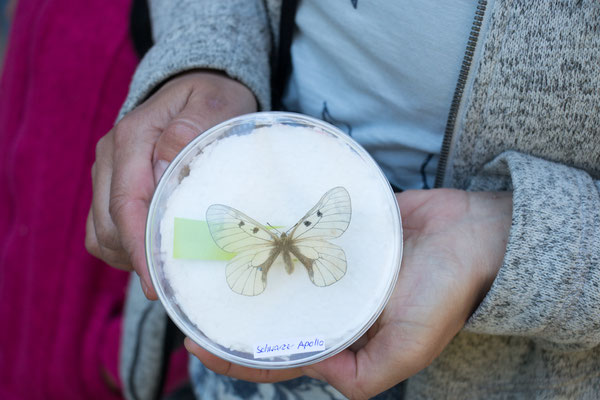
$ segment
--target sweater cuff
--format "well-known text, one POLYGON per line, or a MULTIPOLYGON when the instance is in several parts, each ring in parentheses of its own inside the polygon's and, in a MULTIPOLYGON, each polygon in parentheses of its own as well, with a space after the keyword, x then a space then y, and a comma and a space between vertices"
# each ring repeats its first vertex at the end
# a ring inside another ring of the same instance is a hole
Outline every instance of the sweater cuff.
POLYGON ((255 94, 260 110, 269 110, 271 106, 269 78, 270 71, 269 62, 269 39, 258 40, 253 43, 242 43, 243 39, 239 33, 237 37, 222 36, 212 33, 210 37, 202 32, 193 32, 184 34, 172 35, 156 43, 146 54, 138 66, 134 75, 127 98, 119 113, 119 120, 127 113, 143 102, 159 87, 167 80, 181 73, 196 69, 208 69, 221 71, 248 87, 255 94))
POLYGON ((597 186, 586 172, 530 156, 510 151, 502 154, 487 165, 471 183, 470 190, 513 190, 513 213, 511 230, 503 264, 489 292, 466 324, 465 330, 482 334, 529 336, 552 346, 567 349, 578 349, 596 346, 600 341, 600 239, 600 200, 597 186))

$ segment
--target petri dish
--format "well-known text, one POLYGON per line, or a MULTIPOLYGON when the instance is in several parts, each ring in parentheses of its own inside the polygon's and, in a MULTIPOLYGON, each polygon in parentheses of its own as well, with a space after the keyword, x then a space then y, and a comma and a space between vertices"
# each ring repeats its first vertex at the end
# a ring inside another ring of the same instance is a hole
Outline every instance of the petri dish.
POLYGON ((187 145, 170 164, 158 183, 149 210, 146 229, 146 254, 151 277, 159 298, 170 317, 182 332, 208 351, 228 361, 248 367, 269 369, 288 368, 311 364, 332 356, 352 345, 367 331, 381 313, 395 286, 402 258, 402 230, 399 209, 391 187, 377 164, 361 146, 335 126, 305 115, 281 112, 260 112, 231 119, 211 128, 187 145))

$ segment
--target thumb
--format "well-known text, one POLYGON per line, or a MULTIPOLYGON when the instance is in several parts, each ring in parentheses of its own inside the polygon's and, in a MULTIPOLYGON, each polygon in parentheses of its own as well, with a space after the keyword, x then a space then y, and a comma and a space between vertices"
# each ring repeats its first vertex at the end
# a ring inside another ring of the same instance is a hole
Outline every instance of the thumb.
POLYGON ((158 139, 154 149, 152 161, 155 183, 157 183, 169 164, 184 147, 203 132, 210 127, 208 123, 200 118, 195 106, 188 103, 184 109, 172 120, 169 122, 158 139))
POLYGON ((169 122, 156 142, 153 154, 153 162, 155 181, 158 180, 168 165, 183 148, 196 137, 206 129, 203 124, 194 117, 190 118, 185 117, 181 113, 169 122))
POLYGON ((257 104, 253 94, 247 87, 223 74, 203 71, 189 74, 185 79, 193 79, 191 90, 184 105, 165 127, 156 144, 153 159, 155 165, 160 160, 170 162, 185 145, 206 130, 221 122, 239 115, 257 111, 257 104))
POLYGON ((200 122, 193 119, 188 119, 179 115, 168 124, 159 138, 155 146, 152 159, 155 185, 159 180, 165 171, 169 164, 181 150, 204 130, 200 122))
POLYGON ((167 168, 169 164, 167 161, 163 160, 158 160, 154 162, 153 169, 155 185, 157 185, 160 179, 167 168))

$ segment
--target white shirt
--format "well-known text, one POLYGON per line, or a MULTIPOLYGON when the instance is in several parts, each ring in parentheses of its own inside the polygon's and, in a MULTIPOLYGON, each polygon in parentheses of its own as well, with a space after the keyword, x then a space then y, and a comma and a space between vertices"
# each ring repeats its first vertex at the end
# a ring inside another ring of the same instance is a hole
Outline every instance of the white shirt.
POLYGON ((297 27, 291 49, 293 70, 282 101, 286 109, 314 116, 334 124, 353 137, 372 155, 394 186, 403 189, 432 187, 447 118, 476 9, 477 2, 473 0, 437 1, 433 0, 410 1, 403 0, 303 0, 299 3, 296 19, 297 27))

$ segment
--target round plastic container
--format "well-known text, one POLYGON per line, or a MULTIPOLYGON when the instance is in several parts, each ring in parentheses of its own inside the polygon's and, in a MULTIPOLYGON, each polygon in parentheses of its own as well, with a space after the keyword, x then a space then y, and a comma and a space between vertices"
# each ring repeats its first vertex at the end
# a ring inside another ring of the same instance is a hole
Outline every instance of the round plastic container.
POLYGON ((254 368, 288 368, 318 362, 347 348, 363 335, 381 313, 393 290, 399 271, 402 253, 402 231, 399 211, 394 194, 379 167, 362 147, 334 126, 310 117, 289 113, 266 112, 246 115, 222 123, 205 132, 183 149, 168 167, 157 186, 149 211, 146 232, 146 254, 151 277, 160 299, 170 317, 182 332, 208 351, 231 362, 254 368))

